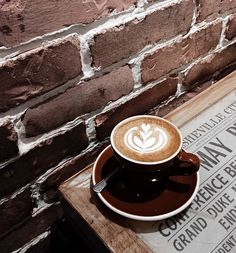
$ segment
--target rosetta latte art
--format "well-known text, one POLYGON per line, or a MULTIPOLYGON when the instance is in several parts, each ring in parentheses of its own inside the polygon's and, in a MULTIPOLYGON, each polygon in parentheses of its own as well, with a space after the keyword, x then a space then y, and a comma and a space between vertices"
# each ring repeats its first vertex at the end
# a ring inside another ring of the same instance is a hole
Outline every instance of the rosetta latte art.
POLYGON ((131 149, 138 152, 143 153, 147 153, 160 150, 161 149, 166 145, 167 141, 167 136, 165 132, 160 128, 156 126, 152 126, 149 124, 141 124, 140 126, 134 127, 128 130, 124 136, 124 141, 126 146, 131 149))

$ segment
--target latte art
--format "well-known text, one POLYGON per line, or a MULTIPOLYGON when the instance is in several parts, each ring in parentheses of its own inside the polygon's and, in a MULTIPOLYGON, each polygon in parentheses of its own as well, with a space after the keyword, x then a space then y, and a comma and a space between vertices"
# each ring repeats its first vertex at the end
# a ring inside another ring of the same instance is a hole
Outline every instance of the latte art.
POLYGON ((161 149, 166 145, 167 141, 167 136, 165 132, 163 130, 156 126, 152 126, 149 124, 142 123, 140 126, 134 127, 127 131, 125 135, 124 136, 124 141, 126 145, 126 146, 135 151, 142 153, 146 153, 160 150, 161 149))
POLYGON ((168 160, 177 155, 181 148, 182 138, 181 134, 177 128, 171 123, 166 120, 156 116, 143 115, 141 116, 135 116, 127 119, 123 121, 116 125, 111 134, 111 142, 113 149, 117 156, 117 157, 121 157, 131 162, 142 164, 158 164, 168 160))

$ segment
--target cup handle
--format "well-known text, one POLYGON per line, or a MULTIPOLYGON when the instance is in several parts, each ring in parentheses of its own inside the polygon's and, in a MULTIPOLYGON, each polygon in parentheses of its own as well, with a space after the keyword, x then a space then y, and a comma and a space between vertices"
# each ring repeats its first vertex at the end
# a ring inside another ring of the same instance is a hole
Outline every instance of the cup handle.
POLYGON ((200 164, 200 160, 197 155, 190 153, 189 153, 182 149, 174 161, 175 168, 174 172, 175 171, 173 175, 190 175, 195 173, 199 170, 200 164))

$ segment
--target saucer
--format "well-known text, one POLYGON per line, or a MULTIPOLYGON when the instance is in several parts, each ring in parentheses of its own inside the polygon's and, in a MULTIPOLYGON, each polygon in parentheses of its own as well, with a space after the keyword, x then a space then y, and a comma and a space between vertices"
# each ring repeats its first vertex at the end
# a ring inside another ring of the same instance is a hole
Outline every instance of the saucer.
MULTIPOLYGON (((172 176, 162 182, 162 184, 157 185, 156 190, 149 192, 138 191, 131 188, 129 186, 122 175, 122 169, 108 183, 107 187, 100 193, 97 193, 102 202, 109 208, 115 212, 125 217, 132 219, 144 221, 152 221, 161 220, 176 215, 187 207, 193 200, 197 193, 199 185, 199 172, 189 176, 172 176)), ((113 156, 111 145, 103 150, 98 157, 94 165, 92 177, 93 184, 97 183, 119 165, 117 161, 113 156)), ((135 181, 135 174, 134 179, 135 181)))

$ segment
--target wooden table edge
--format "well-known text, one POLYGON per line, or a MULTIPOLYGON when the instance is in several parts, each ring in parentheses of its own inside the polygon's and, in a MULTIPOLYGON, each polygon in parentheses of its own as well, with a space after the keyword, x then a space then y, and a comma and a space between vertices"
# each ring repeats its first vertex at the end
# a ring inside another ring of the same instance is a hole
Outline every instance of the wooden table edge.
MULTIPOLYGON (((236 88, 236 70, 230 74, 216 83, 212 86, 207 89, 178 108, 174 110, 164 117, 174 123, 178 127, 179 127, 186 123, 194 117, 206 109, 231 92, 236 88)), ((68 193, 69 188, 67 187, 67 183, 86 171, 94 164, 92 163, 62 183, 58 188, 60 192, 64 199, 68 200, 68 204, 76 210, 75 206, 71 203, 71 199, 68 193)), ((136 237, 140 244, 144 246, 144 248, 148 247, 135 233, 131 231, 127 231, 127 233, 133 233, 135 237, 136 237)), ((152 252, 149 247, 147 252, 152 252)), ((80 216, 84 219, 85 221, 84 217, 80 216)))

